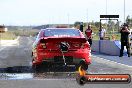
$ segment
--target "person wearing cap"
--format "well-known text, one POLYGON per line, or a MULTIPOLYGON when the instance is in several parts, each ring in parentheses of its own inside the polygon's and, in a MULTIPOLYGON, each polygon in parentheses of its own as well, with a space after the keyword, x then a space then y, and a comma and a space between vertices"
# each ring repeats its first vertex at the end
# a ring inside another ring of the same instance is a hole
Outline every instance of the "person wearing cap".
POLYGON ((130 57, 130 51, 129 40, 129 36, 130 32, 128 27, 129 27, 125 22, 124 24, 120 31, 121 35, 121 41, 120 39, 121 43, 120 56, 118 57, 122 57, 123 56, 124 46, 126 46, 128 57, 130 57))
POLYGON ((104 27, 102 25, 102 27, 99 31, 99 36, 100 40, 104 40, 106 33, 106 31, 104 27))
POLYGON ((88 27, 85 32, 86 36, 87 39, 91 47, 92 43, 92 32, 91 25, 88 25, 88 27))

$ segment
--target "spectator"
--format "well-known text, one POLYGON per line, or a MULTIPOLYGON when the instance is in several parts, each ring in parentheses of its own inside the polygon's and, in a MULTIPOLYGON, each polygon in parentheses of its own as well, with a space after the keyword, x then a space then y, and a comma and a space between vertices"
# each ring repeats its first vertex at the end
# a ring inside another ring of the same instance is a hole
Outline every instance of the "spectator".
POLYGON ((130 57, 130 49, 129 40, 129 36, 130 32, 127 24, 124 23, 124 24, 120 31, 121 35, 121 43, 120 56, 118 57, 122 57, 123 55, 124 46, 126 46, 127 50, 128 57, 130 57))
POLYGON ((87 39, 91 47, 92 43, 92 32, 91 25, 88 25, 88 27, 85 32, 86 36, 87 39))
POLYGON ((99 31, 99 36, 100 40, 104 40, 105 38, 106 33, 106 29, 102 26, 102 27, 99 31))

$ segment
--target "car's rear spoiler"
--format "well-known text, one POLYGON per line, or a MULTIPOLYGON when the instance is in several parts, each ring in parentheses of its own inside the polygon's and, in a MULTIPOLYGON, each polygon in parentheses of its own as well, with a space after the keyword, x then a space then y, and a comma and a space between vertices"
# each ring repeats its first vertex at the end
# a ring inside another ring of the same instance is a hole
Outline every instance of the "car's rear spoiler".
POLYGON ((84 38, 72 38, 68 37, 70 38, 41 38, 40 42, 42 43, 51 42, 56 42, 63 41, 66 42, 64 41, 68 42, 66 41, 73 42, 78 42, 85 43, 86 41, 86 39, 84 38))

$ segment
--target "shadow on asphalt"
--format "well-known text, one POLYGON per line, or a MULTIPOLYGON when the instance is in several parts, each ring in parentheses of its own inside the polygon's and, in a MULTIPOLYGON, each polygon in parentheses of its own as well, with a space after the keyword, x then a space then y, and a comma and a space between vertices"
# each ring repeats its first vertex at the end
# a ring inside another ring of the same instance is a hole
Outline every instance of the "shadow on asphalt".
POLYGON ((76 67, 68 67, 70 66, 66 67, 64 66, 46 67, 45 68, 41 67, 41 68, 37 70, 33 70, 31 66, 13 66, 15 67, 1 68, 0 69, 0 79, 7 79, 5 80, 10 79, 35 79, 33 78, 38 79, 45 79, 49 78, 53 79, 58 78, 56 79, 61 78, 65 79, 63 78, 71 78, 69 79, 74 78, 76 77, 75 68, 76 67))
POLYGON ((75 70, 76 72, 75 67, 65 66, 55 66, 45 67, 43 66, 36 70, 32 69, 32 66, 14 66, 14 67, 0 68, 0 73, 37 73, 35 72, 39 73, 50 72, 75 72, 75 70))

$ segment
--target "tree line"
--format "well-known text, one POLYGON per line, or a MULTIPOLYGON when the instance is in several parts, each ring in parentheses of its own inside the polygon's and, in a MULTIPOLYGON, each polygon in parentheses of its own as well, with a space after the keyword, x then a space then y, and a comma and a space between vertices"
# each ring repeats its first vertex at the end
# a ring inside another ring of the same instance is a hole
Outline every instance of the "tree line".
MULTIPOLYGON (((120 22, 122 21, 107 20, 109 21, 102 22, 101 24, 107 31, 107 32, 111 33, 112 32, 118 32, 120 28, 120 27, 123 23, 120 22)), ((93 22, 83 22, 84 30, 85 31, 88 25, 91 25, 92 29, 94 32, 98 32, 100 28, 100 22, 96 22, 92 21, 93 22)), ((129 14, 126 18, 126 22, 129 26, 130 29, 132 29, 132 16, 131 18, 129 14)), ((80 26, 80 22, 78 21, 77 21, 74 23, 74 27, 78 26, 79 24, 80 26)))

